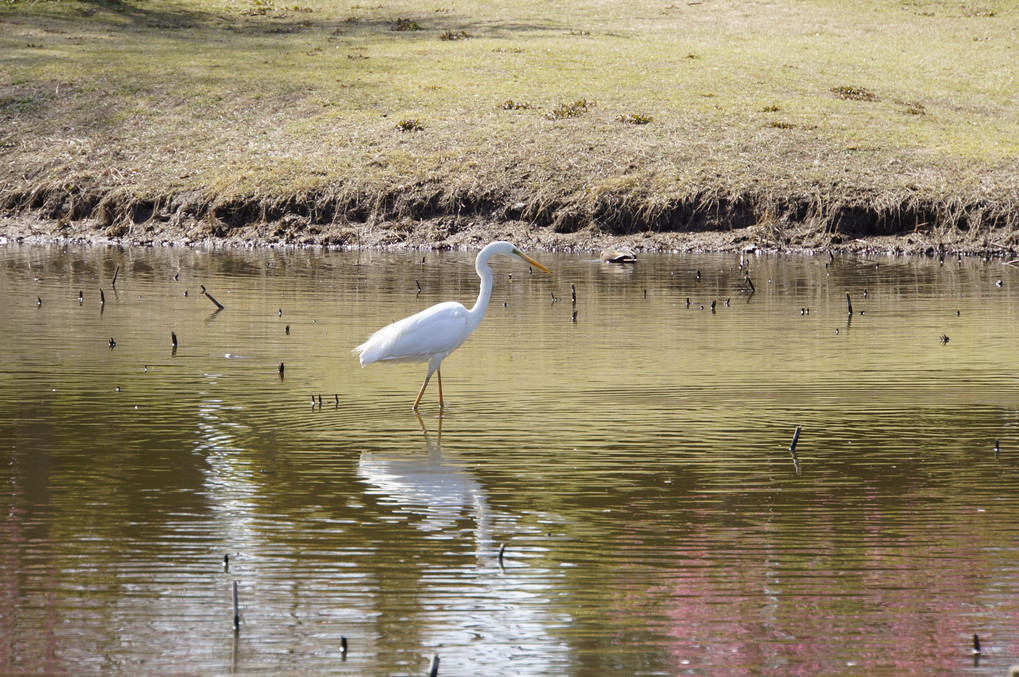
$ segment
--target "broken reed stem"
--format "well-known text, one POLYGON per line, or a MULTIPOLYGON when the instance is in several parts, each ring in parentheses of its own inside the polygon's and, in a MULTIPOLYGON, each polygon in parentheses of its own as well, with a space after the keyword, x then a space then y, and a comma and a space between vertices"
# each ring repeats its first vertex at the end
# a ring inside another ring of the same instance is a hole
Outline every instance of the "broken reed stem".
POLYGON ((238 591, 238 585, 237 581, 233 581, 233 626, 235 631, 239 631, 239 614, 238 591))
POLYGON ((439 657, 437 653, 434 653, 432 656, 429 671, 429 677, 437 677, 439 664, 439 657))
POLYGON ((226 308, 222 304, 215 299, 211 294, 209 294, 204 285, 200 285, 201 293, 207 297, 211 301, 216 305, 219 310, 226 308))
POLYGON ((104 292, 101 288, 100 291, 100 295, 101 305, 104 306, 106 301, 105 300, 105 296, 104 292))
POLYGON ((848 309, 848 315, 853 315, 853 310, 850 295, 847 291, 846 293, 846 298, 848 309))
POLYGON ((801 427, 798 425, 794 433, 793 439, 789 447, 789 451, 793 461, 796 475, 800 474, 801 470, 798 458, 795 451, 801 431, 801 427))
POLYGON ((111 283, 111 287, 115 288, 116 282, 119 274, 120 266, 118 265, 116 269, 111 283))

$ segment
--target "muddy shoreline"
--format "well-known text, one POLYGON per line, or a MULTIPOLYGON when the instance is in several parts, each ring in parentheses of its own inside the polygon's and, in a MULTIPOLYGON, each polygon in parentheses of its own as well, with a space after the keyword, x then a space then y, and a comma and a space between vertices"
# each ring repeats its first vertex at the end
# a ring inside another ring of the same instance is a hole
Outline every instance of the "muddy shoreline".
POLYGON ((928 256, 954 254, 1017 259, 1016 233, 991 231, 976 236, 954 228, 888 234, 844 233, 828 224, 790 223, 765 227, 760 224, 726 227, 722 224, 693 231, 638 230, 621 235, 593 225, 567 232, 519 220, 476 220, 453 217, 373 223, 313 224, 297 216, 274 221, 243 224, 224 229, 198 220, 174 223, 156 220, 110 227, 91 219, 74 220, 41 218, 37 215, 0 215, 0 245, 14 242, 36 244, 69 243, 104 246, 279 247, 320 247, 342 249, 436 249, 475 250, 496 239, 509 240, 528 250, 596 252, 604 248, 627 246, 638 252, 729 252, 757 250, 779 253, 807 253, 826 251, 847 253, 928 256))

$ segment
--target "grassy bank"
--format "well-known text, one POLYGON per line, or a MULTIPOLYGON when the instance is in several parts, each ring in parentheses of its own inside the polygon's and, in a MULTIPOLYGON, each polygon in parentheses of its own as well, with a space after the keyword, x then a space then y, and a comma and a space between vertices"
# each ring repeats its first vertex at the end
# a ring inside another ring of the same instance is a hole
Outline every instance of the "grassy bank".
POLYGON ((896 235, 934 244, 1012 247, 1019 239, 1019 7, 1007 0, 804 0, 617 3, 609 0, 484 2, 472 0, 349 2, 258 0, 5 1, 0 6, 0 208, 7 215, 40 215, 59 229, 143 240, 224 238, 345 244, 456 240, 481 223, 509 228, 546 243, 613 235, 715 233, 723 245, 822 246, 874 235, 896 235))

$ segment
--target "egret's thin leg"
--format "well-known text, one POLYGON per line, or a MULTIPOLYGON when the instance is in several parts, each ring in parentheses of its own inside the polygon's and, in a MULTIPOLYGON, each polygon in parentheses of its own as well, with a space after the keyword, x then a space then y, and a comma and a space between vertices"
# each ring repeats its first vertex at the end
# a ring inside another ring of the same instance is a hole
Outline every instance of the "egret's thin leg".
POLYGON ((442 393, 441 376, 441 370, 437 369, 436 372, 439 396, 439 401, 440 409, 444 407, 444 402, 442 393))
POLYGON ((432 374, 428 374, 424 380, 424 381, 412 407, 413 411, 417 411, 420 402, 430 379, 431 375, 432 374))

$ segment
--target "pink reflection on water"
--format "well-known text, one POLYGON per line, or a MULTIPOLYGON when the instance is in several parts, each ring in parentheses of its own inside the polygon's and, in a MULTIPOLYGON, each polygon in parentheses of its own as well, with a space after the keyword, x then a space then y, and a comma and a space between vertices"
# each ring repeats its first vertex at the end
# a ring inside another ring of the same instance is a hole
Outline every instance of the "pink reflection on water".
POLYGON ((990 612, 996 626, 1019 626, 1019 609, 1014 604, 989 611, 980 599, 1001 573, 987 569, 986 536, 976 530, 954 529, 947 539, 938 534, 917 533, 901 515, 884 513, 877 498, 865 496, 848 515, 836 497, 819 494, 805 512, 811 522, 792 530, 790 520, 764 510, 753 524, 735 524, 748 516, 721 515, 713 510, 693 510, 680 548, 660 553, 640 535, 663 532, 657 515, 639 515, 617 545, 618 550, 639 554, 628 558, 617 578, 623 582, 612 605, 615 624, 643 637, 661 637, 670 671, 715 674, 812 676, 822 674, 955 674, 973 666, 971 635, 980 633, 985 651, 984 665, 995 659, 1007 665, 1019 655, 1015 634, 997 643, 993 632, 981 627, 990 612))

